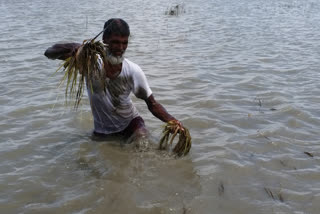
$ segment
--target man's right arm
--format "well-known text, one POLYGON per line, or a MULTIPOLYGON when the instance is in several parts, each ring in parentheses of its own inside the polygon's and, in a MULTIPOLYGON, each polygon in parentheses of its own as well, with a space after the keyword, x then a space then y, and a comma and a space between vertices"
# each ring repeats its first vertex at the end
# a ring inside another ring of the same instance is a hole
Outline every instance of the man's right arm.
POLYGON ((66 43, 62 44, 56 44, 51 47, 50 47, 45 51, 44 55, 50 59, 57 59, 64 60, 68 58, 73 55, 76 51, 81 45, 80 43, 66 43))

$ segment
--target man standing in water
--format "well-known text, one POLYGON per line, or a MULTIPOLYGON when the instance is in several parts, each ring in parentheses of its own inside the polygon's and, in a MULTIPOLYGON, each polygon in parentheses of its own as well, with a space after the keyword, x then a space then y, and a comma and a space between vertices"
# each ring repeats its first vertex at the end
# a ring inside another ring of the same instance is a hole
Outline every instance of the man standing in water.
MULTIPOLYGON (((99 136, 107 136, 111 134, 118 134, 124 136, 133 140, 147 134, 147 132, 144 121, 138 113, 129 96, 132 91, 136 97, 144 100, 152 114, 159 119, 164 122, 175 120, 180 124, 182 124, 168 113, 162 105, 155 100, 144 73, 138 65, 123 57, 127 48, 130 32, 128 24, 123 19, 110 19, 104 24, 103 41, 108 46, 107 53, 108 64, 101 61, 102 72, 106 73, 106 90, 87 90, 90 99, 91 108, 94 120, 94 135, 99 136)), ((80 45, 77 43, 68 43, 66 44, 57 44, 47 49, 44 55, 51 59, 59 59, 63 60, 69 57, 76 52, 80 45)), ((93 85, 93 88, 100 88, 98 86, 93 85)))

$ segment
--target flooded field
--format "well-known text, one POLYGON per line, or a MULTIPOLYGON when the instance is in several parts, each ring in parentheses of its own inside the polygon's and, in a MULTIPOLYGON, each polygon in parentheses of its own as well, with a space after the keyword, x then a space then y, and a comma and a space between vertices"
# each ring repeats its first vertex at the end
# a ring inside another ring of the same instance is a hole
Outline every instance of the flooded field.
POLYGON ((171 1, 167 0, 153 1, 74 0, 66 1, 15 0, 9 1, 0 0, 0 12, 2 16, 0 24, 0 82, 0 211, 6 214, 29 213, 77 213, 81 214, 124 213, 253 214, 287 213, 302 214, 317 214, 320 209, 320 110, 319 64, 320 48, 320 2, 315 0, 241 0, 171 1), (121 17, 129 23, 132 35, 125 57, 141 66, 147 77, 155 98, 190 130, 193 142, 190 154, 184 158, 176 159, 166 153, 157 150, 163 123, 151 115, 143 101, 133 97, 133 101, 144 119, 150 132, 147 149, 140 150, 117 139, 99 141, 92 139, 93 121, 87 97, 77 112, 65 105, 64 88, 57 88, 63 73, 53 74, 61 62, 47 59, 43 54, 47 47, 60 42, 81 42, 85 39, 91 38, 101 31, 105 21, 114 17, 121 17), (179 4, 179 11, 174 10, 179 4))

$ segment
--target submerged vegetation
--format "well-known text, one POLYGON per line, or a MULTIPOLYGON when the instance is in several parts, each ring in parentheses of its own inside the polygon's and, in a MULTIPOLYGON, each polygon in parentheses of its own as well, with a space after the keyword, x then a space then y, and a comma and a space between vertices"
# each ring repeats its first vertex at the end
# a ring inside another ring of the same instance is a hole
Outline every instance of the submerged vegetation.
POLYGON ((105 87, 103 79, 103 74, 99 72, 99 60, 98 62, 99 55, 104 62, 106 59, 105 46, 102 42, 98 41, 95 42, 93 38, 92 40, 84 40, 82 45, 78 48, 75 54, 65 60, 64 63, 56 70, 58 71, 63 68, 63 70, 65 73, 60 83, 60 86, 66 79, 66 88, 65 93, 66 101, 69 99, 75 99, 74 108, 77 109, 79 105, 83 95, 85 81, 85 77, 90 82, 93 78, 102 81, 102 85, 105 87))
POLYGON ((167 149, 169 145, 172 145, 175 138, 177 134, 179 134, 179 138, 177 143, 175 147, 174 146, 173 151, 178 157, 188 154, 191 148, 191 137, 188 129, 184 127, 179 123, 176 121, 169 121, 165 126, 163 131, 163 135, 161 139, 160 138, 159 149, 162 150, 167 149))
POLYGON ((168 7, 165 13, 166 15, 177 16, 183 13, 185 13, 184 4, 178 4, 176 5, 175 5, 168 7))
POLYGON ((265 187, 264 189, 265 191, 268 195, 270 197, 274 200, 279 200, 280 202, 284 202, 284 199, 282 194, 280 190, 277 194, 273 192, 273 191, 268 188, 265 187))

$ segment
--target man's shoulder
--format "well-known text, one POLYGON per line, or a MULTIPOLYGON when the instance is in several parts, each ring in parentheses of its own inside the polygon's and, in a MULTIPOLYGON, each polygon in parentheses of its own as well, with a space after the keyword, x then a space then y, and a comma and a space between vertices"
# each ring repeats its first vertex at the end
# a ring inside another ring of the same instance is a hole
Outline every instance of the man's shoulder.
POLYGON ((124 58, 124 62, 126 63, 130 66, 138 66, 139 68, 139 65, 133 62, 127 58, 124 58))
POLYGON ((126 58, 125 58, 123 62, 123 66, 125 66, 128 71, 133 72, 142 72, 142 70, 139 65, 133 62, 126 58))

